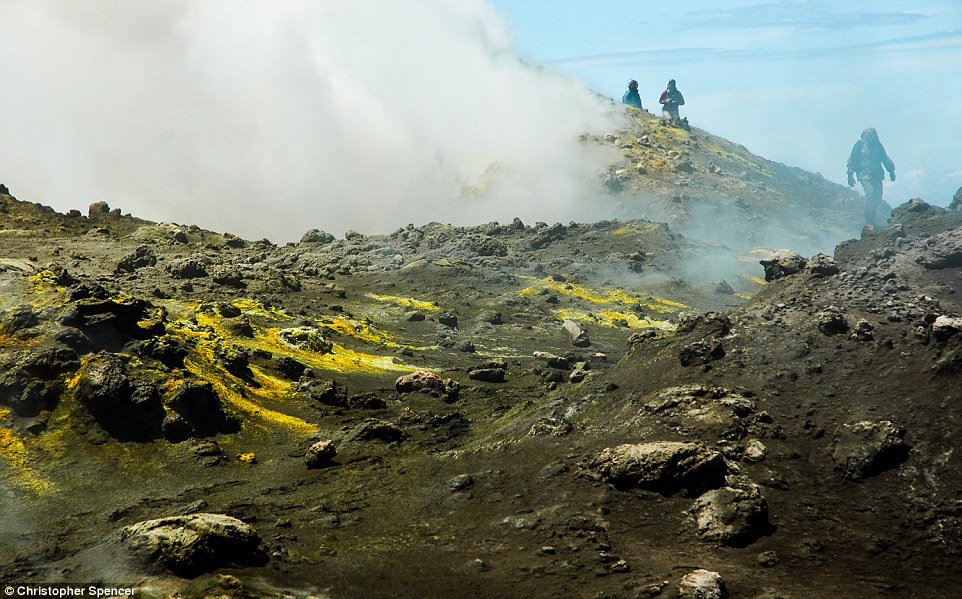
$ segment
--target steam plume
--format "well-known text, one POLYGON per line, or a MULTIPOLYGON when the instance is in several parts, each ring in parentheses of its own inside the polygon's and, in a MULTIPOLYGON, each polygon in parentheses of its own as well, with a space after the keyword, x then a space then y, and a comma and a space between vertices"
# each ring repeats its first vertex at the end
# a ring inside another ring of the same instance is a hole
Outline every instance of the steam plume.
POLYGON ((550 220, 580 200, 581 189, 564 184, 596 170, 596 164, 574 140, 578 132, 609 127, 603 104, 581 84, 519 62, 508 27, 485 0, 444 1, 168 0, 157 2, 42 0, 5 0, 0 6, 0 137, 0 172, 15 194, 65 210, 100 200, 147 219, 191 223, 252 238, 268 237, 276 241, 294 240, 311 227, 338 233, 350 228, 372 233, 443 217, 456 223, 463 212, 450 200, 495 162, 523 174, 528 187, 522 200, 491 205, 485 220, 509 220, 513 215, 550 220))

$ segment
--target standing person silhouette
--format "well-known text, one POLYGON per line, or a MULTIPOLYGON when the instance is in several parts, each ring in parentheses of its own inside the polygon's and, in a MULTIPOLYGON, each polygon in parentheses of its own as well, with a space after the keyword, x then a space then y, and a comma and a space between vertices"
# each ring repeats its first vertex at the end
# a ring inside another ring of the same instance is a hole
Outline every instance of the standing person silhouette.
POLYGON ((667 88, 661 94, 659 101, 663 108, 663 118, 679 120, 679 112, 678 107, 685 104, 684 98, 680 91, 676 88, 676 83, 674 79, 668 81, 667 88))
POLYGON ((877 213, 882 197, 882 183, 884 179, 884 173, 883 168, 888 171, 890 180, 895 181, 895 164, 888 156, 879 139, 877 131, 871 127, 866 127, 863 131, 860 138, 854 145, 847 162, 847 179, 849 187, 854 187, 856 175, 863 188, 865 196, 864 223, 877 228, 877 213))
POLYGON ((623 104, 635 107, 641 110, 642 106, 640 96, 638 90, 638 84, 636 80, 631 80, 628 85, 628 89, 623 96, 622 100, 623 104))

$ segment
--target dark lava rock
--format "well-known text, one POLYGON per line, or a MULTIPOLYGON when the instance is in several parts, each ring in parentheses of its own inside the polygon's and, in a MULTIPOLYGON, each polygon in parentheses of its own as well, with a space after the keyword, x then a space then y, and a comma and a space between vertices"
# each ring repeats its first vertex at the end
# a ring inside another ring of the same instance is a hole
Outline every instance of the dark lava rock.
POLYGON ((924 253, 917 258, 917 262, 927 269, 936 270, 951 268, 956 268, 962 266, 962 230, 954 229, 933 236, 927 240, 928 246, 924 253))
POLYGON ((369 419, 356 427, 347 434, 344 439, 345 442, 369 440, 376 440, 390 443, 400 441, 407 437, 407 434, 397 425, 387 422, 374 419, 369 419))
POLYGON ((843 314, 834 307, 830 307, 816 315, 817 325, 820 331, 826 335, 831 336, 846 333, 850 328, 847 320, 843 314))
POLYGON ((123 257, 117 264, 114 271, 118 273, 127 272, 132 272, 140 268, 156 266, 157 260, 156 255, 148 246, 142 245, 136 248, 133 252, 123 257))
POLYGON ((817 276, 833 276, 839 274, 840 269, 833 257, 823 253, 817 253, 809 259, 805 268, 811 274, 817 276))
POLYGON ((258 566, 267 563, 267 556, 260 548, 261 540, 255 530, 241 520, 222 514, 200 513, 184 516, 178 516, 145 521, 124 528, 121 533, 120 541, 148 572, 159 573, 166 571, 182 577, 192 577, 224 567, 258 566))
POLYGON ((889 421, 862 421, 843 425, 836 433, 833 454, 836 469, 845 479, 859 481, 897 466, 908 458, 909 448, 903 439, 906 431, 889 421))
POLYGON ((184 364, 184 360, 188 353, 187 348, 179 340, 174 337, 166 335, 154 337, 143 342, 134 348, 134 352, 141 357, 148 357, 156 360, 162 363, 169 368, 183 368, 184 364))
POLYGON ((468 368, 468 375, 470 379, 485 382, 500 383, 505 381, 506 375, 507 363, 502 360, 492 360, 473 367, 468 368))
POLYGON ((5 311, 0 320, 0 331, 9 334, 16 333, 34 327, 40 323, 39 315, 28 305, 18 305, 5 311))
POLYGON ((173 278, 184 279, 191 279, 200 278, 208 276, 207 265, 205 261, 195 257, 190 257, 171 260, 166 266, 166 270, 173 278))
POLYGON ((781 249, 772 251, 768 258, 759 261, 764 268, 766 281, 771 281, 800 272, 805 267, 807 263, 806 259, 793 250, 781 249))
POLYGON ((703 340, 699 340, 688 345, 682 348, 679 353, 679 360, 681 365, 685 367, 697 365, 703 365, 715 360, 722 359, 725 355, 725 351, 721 343, 715 340, 707 341, 703 340))
POLYGON ((77 385, 77 398, 89 411, 105 431, 118 439, 133 440, 145 440, 156 438, 161 431, 164 412, 160 396, 154 387, 148 384, 134 385, 129 377, 126 357, 102 351, 91 359, 81 373, 77 385))
POLYGON ((236 432, 239 423, 226 415, 220 400, 211 384, 207 381, 185 380, 172 393, 166 406, 180 414, 193 430, 192 436, 199 436, 203 437, 212 436, 220 432, 236 432))
POLYGON ((347 407, 354 409, 361 409, 376 410, 386 408, 387 404, 385 400, 375 393, 371 392, 366 392, 349 396, 347 400, 347 407))
POLYGON ((534 239, 531 240, 530 247, 533 250, 538 250, 565 236, 567 232, 566 228, 559 223, 548 227, 544 227, 539 229, 534 239))
POLYGON ((347 405, 347 387, 343 384, 333 379, 318 376, 316 372, 310 369, 306 369, 298 381, 298 392, 306 395, 316 402, 330 406, 343 406, 347 405))
POLYGON ((298 381, 303 375, 307 369, 307 366, 292 357, 287 356, 283 356, 275 360, 275 364, 278 370, 288 379, 294 381, 298 381))
POLYGON ((311 229, 302 236, 300 243, 308 243, 324 245, 332 243, 336 241, 336 237, 329 233, 316 229, 311 229))
POLYGON ((211 269, 211 280, 216 284, 237 289, 241 289, 246 288, 245 277, 242 271, 235 267, 223 265, 219 265, 211 269))

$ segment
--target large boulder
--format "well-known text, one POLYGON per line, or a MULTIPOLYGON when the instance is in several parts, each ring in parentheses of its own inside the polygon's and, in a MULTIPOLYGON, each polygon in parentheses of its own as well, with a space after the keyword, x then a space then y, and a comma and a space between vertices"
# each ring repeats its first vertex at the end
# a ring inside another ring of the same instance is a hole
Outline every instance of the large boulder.
POLYGON ((166 266, 166 270, 172 277, 180 279, 191 279, 200 278, 208 276, 207 268, 209 265, 209 260, 195 256, 180 258, 171 260, 166 266))
POLYGON ((124 528, 121 534, 121 543, 147 571, 160 573, 166 571, 182 577, 192 577, 224 567, 262 566, 268 559, 260 548, 261 540, 253 528, 240 520, 223 514, 200 513, 185 516, 178 516, 145 521, 124 528))
POLYGON ((668 495, 684 490, 693 495, 701 494, 706 490, 722 487, 728 466, 721 454, 697 443, 673 442, 655 442, 639 444, 627 444, 605 449, 596 456, 587 461, 587 467, 598 472, 604 480, 621 489, 640 488, 668 495))

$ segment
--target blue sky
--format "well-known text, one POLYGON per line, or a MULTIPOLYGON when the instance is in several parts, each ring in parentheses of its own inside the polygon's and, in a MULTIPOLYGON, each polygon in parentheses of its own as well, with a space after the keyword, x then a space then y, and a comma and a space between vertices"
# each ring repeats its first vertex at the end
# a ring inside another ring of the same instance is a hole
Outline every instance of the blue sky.
POLYGON ((620 98, 629 79, 638 79, 643 105, 652 108, 669 78, 675 78, 688 101, 682 112, 692 124, 743 145, 766 158, 819 173, 831 180, 844 183, 846 156, 865 125, 875 126, 897 167, 898 179, 886 187, 886 199, 894 205, 915 196, 945 206, 962 183, 962 2, 951 0, 892 1, 708 2, 685 1, 652 3, 616 0, 490 0, 512 29, 518 53, 524 60, 566 73, 606 96, 620 98))

